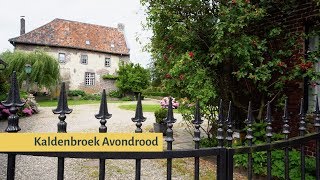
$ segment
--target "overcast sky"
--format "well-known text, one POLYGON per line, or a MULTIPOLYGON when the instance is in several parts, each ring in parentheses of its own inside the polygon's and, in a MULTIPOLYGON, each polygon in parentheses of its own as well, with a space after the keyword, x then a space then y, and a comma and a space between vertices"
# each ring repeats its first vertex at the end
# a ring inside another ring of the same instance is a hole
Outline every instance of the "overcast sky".
POLYGON ((143 30, 141 23, 146 21, 143 9, 138 0, 27 0, 29 1, 21 0, 11 0, 2 2, 0 10, 0 51, 2 52, 8 49, 13 51, 13 46, 8 41, 9 38, 20 36, 20 16, 25 16, 26 22, 26 33, 49 22, 56 18, 59 18, 89 23, 113 27, 117 27, 117 23, 124 23, 126 36, 131 50, 130 53, 132 62, 141 64, 145 67, 150 61, 150 57, 148 53, 142 51, 143 44, 147 43, 151 33, 143 30), (144 43, 141 45, 136 41, 137 37, 144 43))

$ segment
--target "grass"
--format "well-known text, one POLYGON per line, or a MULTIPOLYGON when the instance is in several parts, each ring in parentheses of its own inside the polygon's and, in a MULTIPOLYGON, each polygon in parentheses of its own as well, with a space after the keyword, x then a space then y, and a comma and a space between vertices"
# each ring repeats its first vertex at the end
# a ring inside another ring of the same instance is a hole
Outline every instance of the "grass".
MULTIPOLYGON (((158 104, 146 104, 142 106, 143 110, 143 112, 154 112, 160 108, 160 105, 158 104)), ((122 105, 118 106, 120 109, 129 110, 135 111, 136 109, 136 104, 132 104, 128 105, 122 105)))
MULTIPOLYGON (((100 100, 68 100, 68 105, 74 105, 91 104, 99 104, 100 102, 100 100)), ((57 106, 58 102, 57 100, 44 100, 40 101, 37 101, 38 104, 42 107, 53 107, 57 106)), ((108 103, 122 103, 125 101, 108 101, 108 103)))

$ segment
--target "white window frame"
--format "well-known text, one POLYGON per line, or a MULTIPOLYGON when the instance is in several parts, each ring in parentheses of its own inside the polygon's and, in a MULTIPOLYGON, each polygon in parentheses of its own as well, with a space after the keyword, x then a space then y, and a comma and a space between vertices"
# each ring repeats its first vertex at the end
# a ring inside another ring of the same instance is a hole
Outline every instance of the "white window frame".
MULTIPOLYGON (((310 113, 314 112, 315 108, 316 98, 314 97, 318 96, 319 99, 320 97, 320 86, 317 84, 320 84, 320 80, 316 80, 318 81, 312 81, 312 83, 316 83, 316 85, 310 84, 308 82, 308 112, 310 113)), ((310 53, 319 49, 319 35, 315 35, 317 36, 313 36, 309 37, 308 42, 308 53, 310 53)), ((320 62, 318 62, 314 64, 314 67, 317 72, 319 72, 320 70, 320 62)))
POLYGON ((83 53, 80 57, 80 63, 83 64, 87 65, 88 63, 88 55, 84 54, 83 53), (85 60, 85 61, 84 62, 84 60, 85 60))
POLYGON ((94 86, 95 84, 95 73, 89 72, 85 72, 85 85, 88 86, 94 86))
POLYGON ((64 53, 58 53, 58 59, 59 63, 65 63, 66 61, 66 54, 64 53), (62 55, 63 55, 64 56, 62 56, 62 55), (63 57, 63 60, 62 58, 63 57))
POLYGON ((105 67, 111 67, 111 58, 107 57, 105 59, 105 67))

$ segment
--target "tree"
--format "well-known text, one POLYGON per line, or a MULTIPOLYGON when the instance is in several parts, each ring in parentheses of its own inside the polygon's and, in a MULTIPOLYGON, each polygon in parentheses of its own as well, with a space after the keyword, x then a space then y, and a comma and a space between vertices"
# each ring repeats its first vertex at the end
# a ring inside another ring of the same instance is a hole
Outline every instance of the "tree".
POLYGON ((145 69, 138 64, 129 63, 129 64, 122 65, 119 67, 118 74, 118 78, 116 82, 116 84, 119 89, 122 93, 128 94, 136 92, 140 92, 148 87, 150 83, 150 75, 149 71, 145 69))
POLYGON ((167 90, 177 97, 185 97, 194 103, 197 98, 204 105, 217 104, 217 98, 231 100, 242 121, 245 116, 248 101, 252 99, 257 119, 261 120, 267 101, 280 101, 285 97, 284 87, 294 81, 301 81, 306 77, 313 80, 319 79, 319 75, 312 66, 317 60, 314 56, 319 55, 319 51, 314 51, 307 60, 300 54, 295 53, 301 48, 296 44, 307 37, 304 33, 298 34, 287 32, 285 26, 277 23, 262 28, 265 33, 258 33, 256 25, 265 22, 271 11, 278 11, 284 14, 290 14, 302 1, 295 0, 285 3, 281 1, 255 1, 245 0, 219 1, 203 0, 199 1, 189 0, 180 1, 158 0, 141 0, 142 4, 146 6, 148 16, 146 26, 153 31, 150 47, 155 68, 162 77, 167 90), (292 59, 296 59, 293 63, 292 59))
POLYGON ((53 57, 49 55, 42 50, 39 49, 31 52, 26 52, 17 50, 13 52, 7 51, 2 53, 0 56, 8 65, 8 66, 4 71, 3 75, 7 80, 14 70, 17 72, 17 77, 20 84, 27 79, 27 75, 25 71, 25 64, 29 64, 33 67, 30 76, 30 83, 36 82, 38 87, 45 87, 49 88, 56 85, 60 78, 58 61, 53 57))

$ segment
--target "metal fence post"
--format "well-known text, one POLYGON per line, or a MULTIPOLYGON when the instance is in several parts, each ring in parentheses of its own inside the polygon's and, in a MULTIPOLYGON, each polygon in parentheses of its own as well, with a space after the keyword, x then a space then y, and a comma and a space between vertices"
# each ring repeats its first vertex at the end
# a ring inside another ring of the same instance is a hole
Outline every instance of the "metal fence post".
MULTIPOLYGON (((60 121, 59 122, 57 125, 58 129, 58 133, 66 133, 67 123, 65 122, 66 116, 66 114, 70 114, 72 111, 73 110, 68 108, 66 91, 65 88, 65 82, 62 82, 59 99, 57 108, 53 110, 52 110, 54 114, 59 114, 59 116, 58 117, 60 121)), ((58 157, 58 172, 57 179, 59 180, 63 180, 64 178, 64 157, 58 157)))
MULTIPOLYGON (((11 84, 10 89, 7 100, 6 101, 2 101, 1 103, 4 107, 9 108, 9 112, 12 114, 8 117, 8 125, 5 131, 9 133, 16 133, 22 129, 19 126, 19 116, 17 115, 18 109, 18 107, 22 107, 26 103, 21 101, 19 93, 19 89, 16 76, 15 70, 11 76, 11 84)), ((8 153, 7 170, 7 180, 14 180, 15 176, 15 164, 16 154, 12 153, 8 153)))
MULTIPOLYGON (((139 92, 138 97, 138 99, 136 108, 135 117, 131 119, 134 122, 136 122, 136 127, 135 133, 142 133, 142 129, 141 128, 142 124, 146 119, 147 118, 143 117, 142 105, 141 100, 141 95, 139 92)), ((136 167, 135 178, 136 180, 140 180, 141 178, 141 159, 136 159, 136 167)))
MULTIPOLYGON (((194 118, 195 118, 192 122, 195 126, 194 134, 194 138, 193 139, 195 143, 195 149, 199 149, 199 143, 201 138, 200 135, 200 131, 199 129, 201 125, 203 122, 203 120, 201 120, 200 108, 199 101, 197 101, 196 104, 196 108, 194 118)), ((199 157, 195 157, 194 178, 195 180, 199 180, 199 165, 200 167, 199 157)))
MULTIPOLYGON (((107 132, 107 128, 106 124, 107 120, 105 119, 110 119, 112 116, 113 115, 108 113, 107 103, 106 92, 104 88, 103 90, 101 100, 99 113, 95 115, 95 118, 100 119, 100 123, 101 125, 99 128, 99 133, 105 133, 107 132)), ((99 180, 104 180, 105 178, 105 159, 99 159, 99 180)))
MULTIPOLYGON (((167 116, 165 120, 166 124, 167 122, 167 128, 165 141, 167 142, 167 150, 172 150, 172 142, 174 141, 173 134, 173 129, 172 131, 173 123, 177 122, 173 115, 172 99, 170 96, 169 100, 169 104, 167 116)), ((167 161, 167 180, 171 180, 172 178, 172 158, 168 158, 167 161)))

